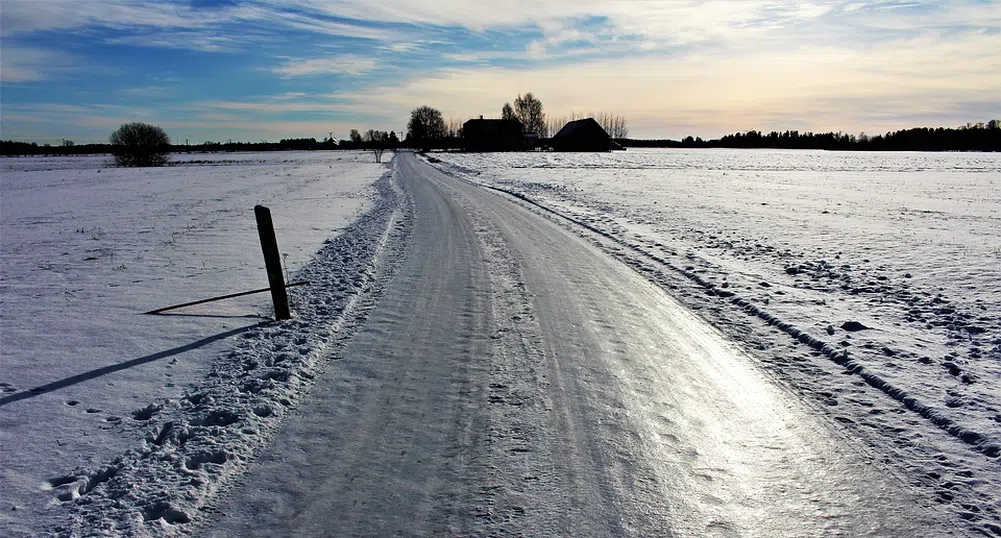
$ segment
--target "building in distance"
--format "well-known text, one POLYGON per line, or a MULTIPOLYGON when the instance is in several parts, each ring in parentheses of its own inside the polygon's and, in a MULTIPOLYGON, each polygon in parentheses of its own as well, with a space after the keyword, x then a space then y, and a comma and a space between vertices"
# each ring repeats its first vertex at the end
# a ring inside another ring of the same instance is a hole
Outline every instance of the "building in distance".
POLYGON ((523 127, 520 121, 512 119, 484 119, 481 115, 480 119, 471 119, 464 123, 462 133, 464 150, 474 152, 509 151, 519 151, 533 148, 527 148, 523 134, 523 127))
POLYGON ((549 143, 550 147, 555 151, 578 152, 605 152, 615 149, 621 149, 621 146, 612 140, 608 134, 594 118, 586 118, 580 120, 570 121, 553 136, 549 143))

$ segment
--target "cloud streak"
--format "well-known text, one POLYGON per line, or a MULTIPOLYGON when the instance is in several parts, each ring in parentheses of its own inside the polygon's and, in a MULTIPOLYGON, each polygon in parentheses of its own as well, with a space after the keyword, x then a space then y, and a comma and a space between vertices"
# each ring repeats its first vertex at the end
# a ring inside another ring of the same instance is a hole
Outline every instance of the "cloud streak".
POLYGON ((351 75, 356 76, 365 74, 376 69, 378 63, 374 58, 350 54, 344 54, 326 57, 288 60, 282 65, 273 69, 274 73, 286 78, 322 75, 351 75))
POLYGON ((41 81, 72 71, 74 67, 73 57, 54 50, 30 47, 22 47, 5 44, 2 53, 2 62, 0 62, 0 79, 4 84, 34 82, 41 81))

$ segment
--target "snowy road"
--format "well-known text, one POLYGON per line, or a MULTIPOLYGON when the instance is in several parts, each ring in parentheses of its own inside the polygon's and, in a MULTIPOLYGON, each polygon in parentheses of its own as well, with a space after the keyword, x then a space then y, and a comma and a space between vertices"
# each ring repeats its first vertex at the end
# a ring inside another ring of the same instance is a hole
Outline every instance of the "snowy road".
POLYGON ((322 376, 300 408, 283 425, 274 442, 227 495, 198 534, 213 536, 335 535, 728 536, 943 536, 957 533, 938 509, 886 470, 864 446, 757 368, 748 356, 642 276, 570 232, 503 195, 447 176, 409 154, 399 154, 395 161, 396 179, 414 202, 415 224, 406 255, 375 310, 322 376))

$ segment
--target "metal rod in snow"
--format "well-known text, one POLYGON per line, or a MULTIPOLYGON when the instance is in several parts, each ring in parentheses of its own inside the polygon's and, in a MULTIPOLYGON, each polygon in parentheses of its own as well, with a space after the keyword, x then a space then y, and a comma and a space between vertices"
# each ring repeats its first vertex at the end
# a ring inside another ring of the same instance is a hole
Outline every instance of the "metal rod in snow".
MULTIPOLYGON (((248 295, 272 291, 270 287, 258 289, 209 298, 166 307, 145 312, 142 314, 156 314, 172 310, 190 306, 248 295)), ((285 288, 300 286, 310 284, 310 281, 299 281, 284 285, 285 288)))

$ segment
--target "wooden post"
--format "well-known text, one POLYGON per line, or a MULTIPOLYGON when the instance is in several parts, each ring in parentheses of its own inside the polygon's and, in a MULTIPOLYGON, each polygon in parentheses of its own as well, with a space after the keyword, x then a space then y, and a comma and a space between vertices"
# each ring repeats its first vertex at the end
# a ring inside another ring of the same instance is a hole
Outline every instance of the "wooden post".
POLYGON ((274 306, 276 320, 286 320, 291 318, 280 258, 270 210, 265 206, 257 205, 254 209, 261 244, 274 306))

